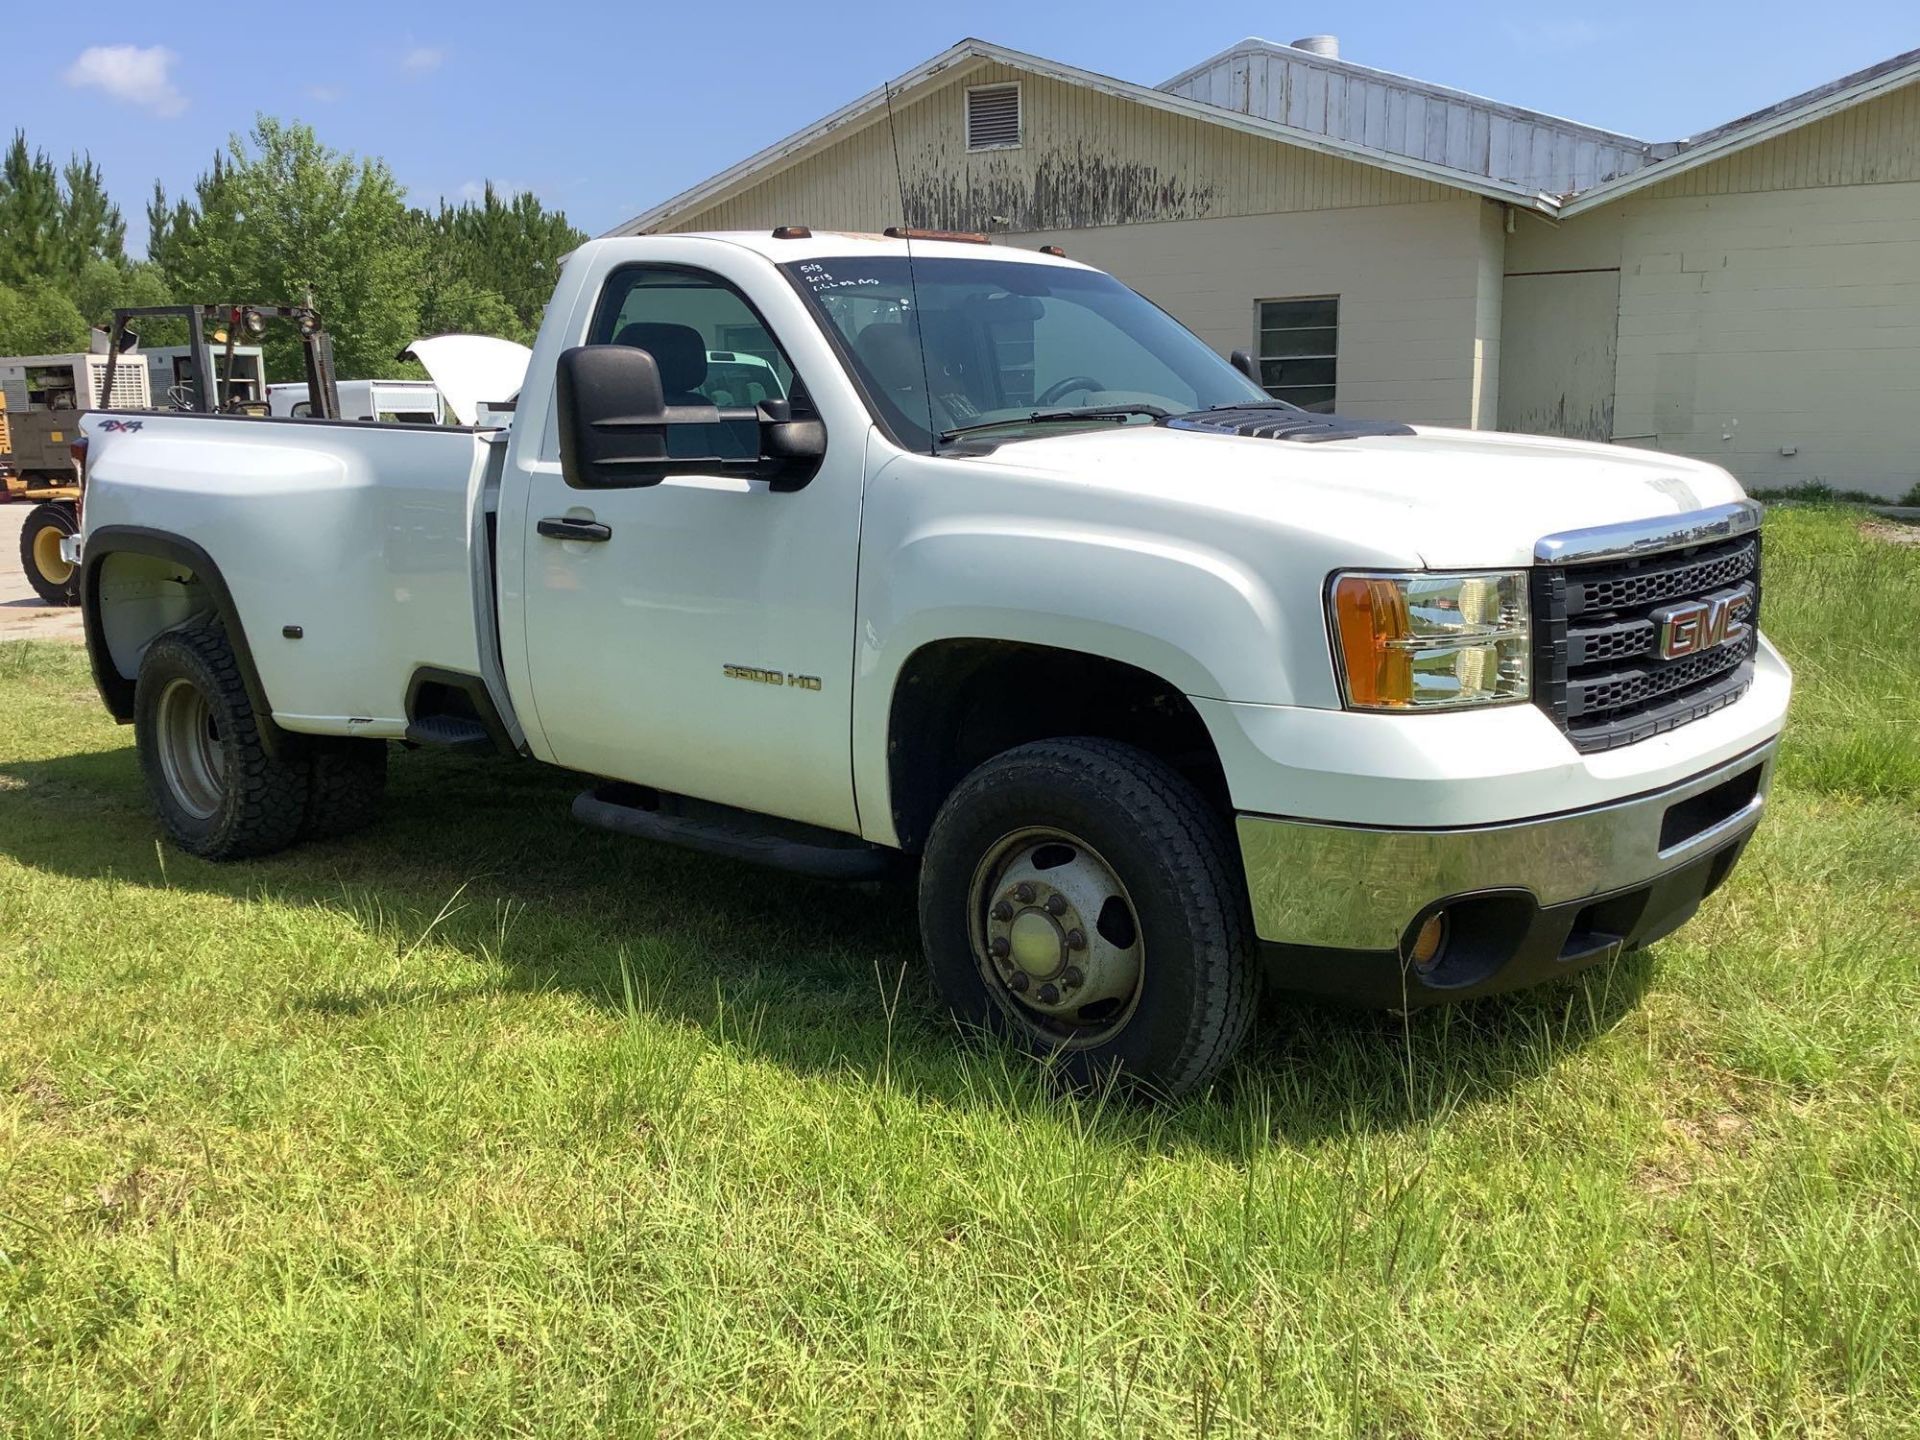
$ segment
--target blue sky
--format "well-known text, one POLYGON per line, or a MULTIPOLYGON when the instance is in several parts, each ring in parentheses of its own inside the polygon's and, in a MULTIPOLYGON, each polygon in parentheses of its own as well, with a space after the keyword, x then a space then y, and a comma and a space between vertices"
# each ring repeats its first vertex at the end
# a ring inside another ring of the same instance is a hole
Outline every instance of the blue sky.
POLYGON ((91 151, 128 218, 133 247, 144 246, 144 200, 157 177, 176 195, 259 110, 310 122, 333 147, 384 156, 416 201, 471 193, 482 179, 532 191, 595 233, 723 168, 969 34, 1150 85, 1251 33, 1283 42, 1307 33, 1338 32, 1345 57, 1652 139, 1676 139, 1920 44, 1920 14, 1910 0, 1838 0, 1820 7, 1766 0, 1674 0, 1589 7, 1396 0, 1300 4, 1035 3, 774 5, 761 3, 498 5, 478 1, 456 6, 362 4, 231 6, 15 5, 1 30, 10 58, 0 90, 0 130, 26 126, 31 141, 63 160, 70 150, 91 151))

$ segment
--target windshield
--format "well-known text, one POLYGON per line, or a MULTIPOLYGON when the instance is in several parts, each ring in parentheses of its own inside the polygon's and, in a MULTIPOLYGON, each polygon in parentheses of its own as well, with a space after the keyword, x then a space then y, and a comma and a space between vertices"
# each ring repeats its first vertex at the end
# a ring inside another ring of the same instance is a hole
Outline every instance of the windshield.
POLYGON ((1061 410, 1096 410, 1083 423, 1108 425, 1231 404, 1274 404, 1267 394, 1154 304, 1100 271, 990 259, 915 259, 911 272, 901 256, 849 256, 797 262, 782 267, 827 323, 882 425, 905 449, 927 450, 936 439, 979 428, 999 441, 1059 432, 1061 410))

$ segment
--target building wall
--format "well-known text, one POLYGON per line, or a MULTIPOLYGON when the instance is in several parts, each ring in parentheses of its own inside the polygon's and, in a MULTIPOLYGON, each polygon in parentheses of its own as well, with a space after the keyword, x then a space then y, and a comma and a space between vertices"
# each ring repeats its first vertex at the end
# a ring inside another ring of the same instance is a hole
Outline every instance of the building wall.
POLYGON ((673 219, 671 230, 752 229, 784 223, 870 231, 901 223, 903 208, 909 224, 931 228, 1029 231, 1435 201, 1460 192, 1374 167, 1281 144, 996 64, 977 64, 895 109, 892 126, 882 118, 729 198, 673 219), (963 110, 968 86, 1009 81, 1022 85, 1023 145, 1014 149, 967 152, 963 110))
POLYGON ((1498 341, 1482 346, 1478 332, 1489 325, 1497 336, 1498 263, 1488 263, 1486 215, 1498 236, 1498 209, 1470 196, 1418 205, 1334 210, 1027 233, 1007 238, 1017 245, 1059 244, 1074 258, 1112 272, 1174 314, 1219 352, 1254 347, 1258 300, 1336 295, 1341 298, 1336 407, 1344 414, 1469 427, 1480 414, 1491 420, 1498 365, 1498 341), (1489 275, 1495 288, 1491 308, 1485 296, 1489 275))
POLYGON ((1749 486, 1771 489, 1814 482, 1898 497, 1920 481, 1920 86, 1913 86, 1708 165, 1551 229, 1522 220, 1508 248, 1506 349, 1527 377, 1509 382, 1501 424, 1585 435, 1596 406, 1612 407, 1610 438, 1724 463, 1749 486), (1615 353, 1610 388, 1594 372, 1610 340, 1615 353), (1608 316, 1605 293, 1616 285, 1617 302, 1608 316))
POLYGON ((1500 209, 1459 191, 1253 137, 995 65, 983 64, 896 111, 893 131, 882 120, 737 195, 675 220, 673 229, 758 228, 783 223, 868 231, 899 223, 902 211, 892 143, 897 132, 911 224, 992 232, 999 243, 1030 247, 1049 242, 1118 276, 1162 305, 1222 352, 1254 346, 1257 300, 1328 295, 1341 296, 1337 405, 1344 413, 1468 426, 1492 421, 1499 352, 1500 209), (1016 150, 968 153, 964 143, 965 88, 1007 79, 1022 83, 1024 144, 1016 150))

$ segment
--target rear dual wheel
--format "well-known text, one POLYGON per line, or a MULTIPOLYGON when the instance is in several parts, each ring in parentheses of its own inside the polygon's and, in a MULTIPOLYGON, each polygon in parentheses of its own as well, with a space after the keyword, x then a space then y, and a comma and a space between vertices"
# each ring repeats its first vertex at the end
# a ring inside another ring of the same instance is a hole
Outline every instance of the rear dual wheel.
POLYGON ((957 1021, 998 1033, 1056 1066, 1074 1083, 1096 1083, 1110 1075, 1149 1093, 1172 1099, 1204 1089, 1223 1069, 1246 1036, 1257 999, 1257 977, 1237 860, 1224 821, 1189 782, 1153 755, 1104 739, 1065 739, 1020 746, 983 764, 957 786, 937 816, 924 857, 921 885, 922 935, 935 984, 957 1021))
POLYGON ((227 860, 272 853, 301 839, 342 835, 367 824, 375 817, 386 774, 385 742, 326 738, 306 742, 296 754, 274 754, 266 747, 232 645, 218 622, 201 621, 157 637, 142 659, 135 692, 136 744, 150 799, 164 831, 178 848, 206 859, 227 860))

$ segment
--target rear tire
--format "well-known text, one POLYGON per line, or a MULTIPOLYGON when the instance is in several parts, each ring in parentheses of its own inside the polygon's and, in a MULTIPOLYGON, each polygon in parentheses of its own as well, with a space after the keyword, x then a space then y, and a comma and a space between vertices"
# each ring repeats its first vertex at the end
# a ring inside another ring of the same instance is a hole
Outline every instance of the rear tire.
POLYGON ((265 855, 286 847, 300 835, 306 816, 309 779, 308 762, 277 758, 266 751, 237 660, 223 628, 217 622, 203 621, 161 635, 150 645, 140 665, 135 694, 136 746, 149 795, 164 832, 183 851, 213 861, 265 855))
POLYGON ((389 747, 385 741, 334 737, 315 738, 310 762, 310 783, 303 837, 321 839, 341 837, 363 829, 378 817, 387 779, 389 747))
POLYGON ((1143 750, 1104 739, 1079 738, 1026 744, 988 760, 957 785, 935 819, 923 862, 921 888, 922 937, 935 986, 958 1022, 1004 1035, 1031 1053, 1055 1063, 1074 1084, 1096 1083, 1108 1075, 1165 1099, 1201 1091, 1219 1075, 1245 1038, 1256 1007, 1258 982, 1240 868, 1221 816, 1175 770, 1143 750))
POLYGON ((65 501, 47 501, 37 505, 26 517, 20 536, 20 550, 22 567, 29 584, 42 600, 51 605, 70 606, 78 604, 78 568, 61 559, 59 551, 60 540, 78 532, 78 519, 73 506, 65 501))

